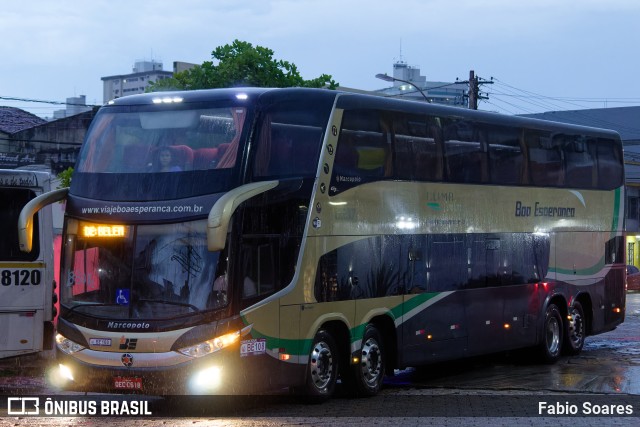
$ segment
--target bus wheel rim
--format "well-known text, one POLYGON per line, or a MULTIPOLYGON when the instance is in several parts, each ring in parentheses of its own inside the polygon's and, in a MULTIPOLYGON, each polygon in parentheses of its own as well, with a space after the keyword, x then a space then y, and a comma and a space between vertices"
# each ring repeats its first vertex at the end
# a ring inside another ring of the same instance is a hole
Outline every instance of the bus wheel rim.
POLYGON ((311 354, 310 367, 310 372, 312 381, 318 389, 324 389, 330 384, 333 373, 334 366, 333 365, 333 356, 330 347, 325 342, 321 341, 316 343, 311 354))
POLYGON ((549 320, 547 327, 547 343, 548 349, 551 354, 554 354, 558 352, 560 341, 560 328, 558 320, 554 317, 549 320))
POLYGON ((572 342, 576 347, 579 346, 583 339, 583 319, 578 310, 574 309, 571 314, 569 325, 570 334, 569 335, 572 342))
POLYGON ((382 368, 382 353, 377 341, 370 337, 364 344, 362 348, 361 361, 361 368, 364 380, 369 386, 375 386, 378 381, 379 380, 382 368))

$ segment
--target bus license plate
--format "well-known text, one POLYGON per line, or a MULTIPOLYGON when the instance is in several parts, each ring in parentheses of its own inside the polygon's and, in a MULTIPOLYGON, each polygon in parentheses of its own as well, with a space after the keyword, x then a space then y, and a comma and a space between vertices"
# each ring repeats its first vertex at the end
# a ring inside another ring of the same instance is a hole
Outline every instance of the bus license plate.
POLYGON ((257 355, 266 353, 266 339, 253 339, 251 340, 246 340, 241 342, 241 357, 244 357, 252 355, 257 355))
POLYGON ((134 377, 114 377, 114 388, 122 390, 142 390, 142 378, 134 377))

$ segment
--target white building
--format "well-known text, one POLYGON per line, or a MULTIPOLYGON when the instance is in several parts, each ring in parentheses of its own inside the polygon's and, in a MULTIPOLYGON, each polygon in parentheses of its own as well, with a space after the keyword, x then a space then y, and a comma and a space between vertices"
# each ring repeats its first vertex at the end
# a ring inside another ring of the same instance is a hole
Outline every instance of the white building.
POLYGON ((468 108, 468 82, 445 82, 427 81, 425 76, 421 76, 419 67, 412 66, 401 60, 393 64, 393 86, 388 88, 381 89, 376 91, 379 95, 401 97, 419 101, 425 101, 425 97, 433 103, 464 107, 468 108))
POLYGON ((169 71, 163 71, 163 64, 154 60, 150 61, 140 61, 136 62, 130 74, 118 75, 102 77, 103 85, 103 104, 113 99, 129 95, 144 93, 150 83, 173 76, 173 72, 169 71))
POLYGON ((54 120, 72 116, 78 114, 91 110, 91 107, 86 105, 86 95, 81 95, 74 97, 66 98, 66 109, 56 110, 53 113, 53 118, 54 120))

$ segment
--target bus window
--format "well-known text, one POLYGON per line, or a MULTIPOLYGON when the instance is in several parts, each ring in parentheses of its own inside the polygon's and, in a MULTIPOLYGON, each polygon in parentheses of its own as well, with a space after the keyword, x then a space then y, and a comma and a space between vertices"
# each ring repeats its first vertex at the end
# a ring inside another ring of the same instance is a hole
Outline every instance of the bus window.
POLYGON ((327 115, 326 110, 321 110, 317 104, 312 104, 307 100, 283 100, 266 107, 259 120, 259 125, 254 134, 255 143, 251 145, 252 153, 250 159, 253 165, 252 172, 254 178, 261 179, 297 177, 314 177, 317 171, 318 159, 326 125, 327 115))
POLYGON ((276 267, 276 250, 279 241, 278 237, 270 238, 263 237, 259 238, 246 238, 242 248, 243 257, 242 280, 242 295, 243 299, 248 299, 266 295, 275 291, 280 286, 277 286, 278 270, 276 267))
POLYGON ((390 147, 391 137, 388 131, 388 125, 384 124, 382 119, 377 111, 347 110, 344 114, 343 121, 335 157, 332 181, 332 195, 337 191, 343 191, 356 185, 368 182, 389 178, 393 176, 391 151, 390 147))
POLYGON ((403 180, 434 181, 442 181, 441 131, 435 119, 427 117, 411 116, 405 119, 402 115, 397 115, 394 119, 394 162, 395 178, 403 180))
POLYGON ((525 139, 528 149, 529 167, 531 178, 531 184, 537 186, 562 186, 564 183, 564 171, 561 151, 558 142, 553 139, 549 132, 539 131, 525 131, 525 139))
POLYGON ((598 186, 601 189, 613 189, 622 186, 624 182, 623 170, 620 166, 621 160, 621 154, 614 140, 599 138, 597 145, 598 169, 598 175, 599 179, 598 186))
POLYGON ((292 177, 297 176, 310 177, 315 175, 317 167, 317 160, 323 134, 320 127, 271 122, 271 116, 263 123, 258 140, 258 147, 254 163, 254 176, 259 178, 272 177, 292 177))
POLYGON ((383 243, 381 237, 372 237, 345 245, 322 256, 319 260, 315 284, 315 296, 318 301, 337 301, 380 297, 398 294, 398 271, 382 261, 381 252, 383 243), (362 257, 361 253, 367 253, 368 257, 362 257))
POLYGON ((521 132, 518 128, 500 127, 497 126, 487 130, 488 139, 489 167, 490 183, 501 185, 516 185, 521 183, 523 176, 522 170, 524 162, 524 158, 522 150, 521 132))
POLYGON ((565 165, 565 184, 567 187, 580 188, 595 188, 597 175, 594 167, 595 161, 595 140, 575 135, 558 135, 554 137, 560 140, 560 144, 562 148, 565 165))
POLYGON ((452 182, 471 183, 481 183, 487 181, 487 167, 486 144, 482 139, 478 128, 470 121, 452 119, 444 127, 443 131, 444 135, 444 146, 445 164, 448 180, 452 182))

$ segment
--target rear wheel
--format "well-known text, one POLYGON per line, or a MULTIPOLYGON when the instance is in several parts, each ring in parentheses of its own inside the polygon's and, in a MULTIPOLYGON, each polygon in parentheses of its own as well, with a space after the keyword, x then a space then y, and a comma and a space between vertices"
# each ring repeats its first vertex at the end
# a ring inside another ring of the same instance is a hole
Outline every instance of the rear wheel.
POLYGON ((565 329, 564 350, 565 354, 572 355, 576 355, 580 353, 584 345, 586 334, 584 311, 581 304, 576 300, 569 311, 569 314, 565 329))
POLYGON ((362 340, 358 363, 354 364, 343 370, 342 381, 345 386, 350 393, 361 396, 372 396, 378 393, 382 386, 385 373, 385 367, 386 359, 380 333, 374 325, 368 324, 365 330, 362 340))
POLYGON ((555 304, 549 304, 545 312, 542 334, 542 341, 540 344, 540 355, 543 362, 548 363, 554 363, 559 359, 562 347, 564 331, 563 326, 562 317, 558 308, 555 304))
POLYGON ((338 356, 337 347, 333 338, 326 330, 320 330, 316 335, 313 342, 310 354, 307 368, 306 391, 308 396, 315 400, 321 400, 328 399, 333 394, 337 380, 338 372, 338 356))

